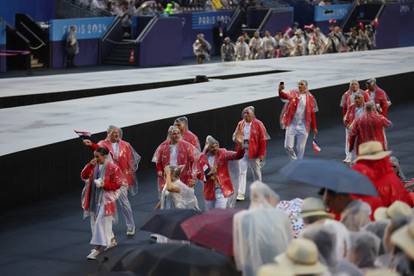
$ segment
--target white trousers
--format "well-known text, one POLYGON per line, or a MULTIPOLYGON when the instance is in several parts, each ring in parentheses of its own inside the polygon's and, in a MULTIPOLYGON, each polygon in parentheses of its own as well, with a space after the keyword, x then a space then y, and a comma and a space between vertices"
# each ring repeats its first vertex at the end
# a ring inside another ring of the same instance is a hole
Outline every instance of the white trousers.
POLYGON ((135 226, 131 205, 128 198, 128 187, 123 185, 120 189, 120 194, 118 200, 121 208, 120 208, 123 215, 125 219, 128 230, 134 228, 135 226))
POLYGON ((350 149, 349 146, 349 139, 350 129, 346 128, 345 129, 345 148, 346 160, 350 162, 356 157, 356 154, 354 149, 350 149))
POLYGON ((212 208, 226 209, 227 205, 227 199, 224 195, 220 187, 216 187, 215 190, 215 200, 210 200, 212 201, 206 200, 205 203, 206 209, 209 210, 214 209, 212 208))
POLYGON ((302 159, 303 159, 304 154, 306 146, 306 144, 309 133, 308 133, 304 124, 291 124, 286 130, 285 135, 285 139, 284 146, 291 160, 302 159))
POLYGON ((249 159, 248 156, 248 150, 246 150, 246 152, 243 158, 239 160, 239 172, 240 170, 239 181, 238 194, 244 196, 246 192, 247 173, 248 169, 249 168, 250 168, 253 175, 253 181, 257 180, 261 181, 262 180, 261 167, 260 161, 257 157, 257 159, 249 159))
POLYGON ((91 225, 92 237, 90 243, 91 245, 108 247, 111 243, 111 241, 114 236, 112 229, 113 217, 111 216, 105 216, 104 206, 102 203, 97 215, 91 215, 91 221, 90 219, 91 225))

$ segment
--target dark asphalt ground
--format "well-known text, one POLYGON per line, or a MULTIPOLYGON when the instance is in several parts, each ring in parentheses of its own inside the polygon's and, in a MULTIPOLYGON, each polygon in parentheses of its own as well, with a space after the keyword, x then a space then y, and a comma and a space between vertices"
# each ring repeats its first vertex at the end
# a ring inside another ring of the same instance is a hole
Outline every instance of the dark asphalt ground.
MULTIPOLYGON (((89 220, 82 220, 82 213, 80 205, 80 190, 79 193, 64 195, 53 200, 41 202, 29 207, 24 207, 0 215, 0 275, 4 276, 13 275, 88 275, 97 269, 97 262, 85 260, 91 248, 89 244, 90 236, 89 220)), ((394 125, 387 133, 390 148, 400 160, 403 170, 408 177, 414 177, 414 144, 414 106, 405 106, 392 106, 390 116, 394 125)), ((264 171, 264 182, 268 183, 283 199, 302 198, 316 195, 317 189, 309 186, 278 184, 277 170, 289 161, 283 149, 283 135, 281 131, 278 136, 273 136, 268 147, 268 155, 264 171)), ((136 223, 138 227, 142 224, 157 202, 157 193, 155 171, 139 172, 140 188, 139 194, 131 199, 136 223)), ((317 158, 342 160, 344 156, 344 130, 342 126, 320 129, 319 140, 322 151, 317 158)), ((121 216, 119 223, 113 227, 117 236, 119 247, 111 250, 121 250, 148 239, 149 233, 140 231, 133 239, 127 239, 125 235, 125 222, 121 216)), ((309 141, 306 156, 314 157, 309 141)), ((248 206, 248 200, 237 205, 243 209, 248 206)), ((196 193, 202 203, 200 186, 196 193)), ((7 185, 7 181, 2 184, 7 185)))

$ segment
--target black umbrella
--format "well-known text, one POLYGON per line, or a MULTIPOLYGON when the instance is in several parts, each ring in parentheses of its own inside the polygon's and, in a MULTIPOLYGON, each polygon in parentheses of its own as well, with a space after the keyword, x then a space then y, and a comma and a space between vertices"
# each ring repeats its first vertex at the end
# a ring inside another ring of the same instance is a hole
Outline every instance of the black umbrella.
POLYGON ((376 189, 369 179, 364 175, 351 169, 340 162, 331 160, 311 159, 305 159, 303 160, 296 160, 291 162, 280 170, 280 175, 287 180, 315 186, 328 189, 340 193, 349 193, 361 195, 368 195, 377 196, 378 194, 376 189))
POLYGON ((203 275, 226 276, 239 275, 230 259, 227 257, 211 250, 194 245, 177 243, 165 243, 161 244, 153 244, 141 246, 130 252, 115 265, 113 267, 111 271, 127 271, 132 272, 138 275, 157 276, 173 275, 186 276, 205 276, 203 275))
POLYGON ((166 210, 156 210, 151 214, 149 218, 140 229, 146 231, 163 235, 171 239, 182 240, 188 240, 180 225, 187 219, 195 215, 201 214, 200 212, 195 210, 185 209, 168 209, 166 210))

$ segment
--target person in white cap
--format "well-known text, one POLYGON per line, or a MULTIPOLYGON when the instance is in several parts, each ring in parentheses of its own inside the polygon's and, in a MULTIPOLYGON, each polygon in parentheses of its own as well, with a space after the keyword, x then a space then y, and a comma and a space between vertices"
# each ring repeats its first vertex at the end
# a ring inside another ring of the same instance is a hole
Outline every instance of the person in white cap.
POLYGON ((290 159, 294 160, 303 158, 306 146, 307 139, 309 135, 311 127, 312 127, 314 134, 314 139, 318 133, 315 114, 318 110, 316 99, 308 90, 308 82, 304 80, 298 81, 298 90, 294 89, 288 92, 283 91, 285 88, 283 83, 280 83, 278 88, 279 96, 285 104, 281 113, 281 125, 282 129, 286 129, 284 145, 290 159))
POLYGON ((274 258, 277 264, 288 267, 292 271, 294 275, 323 275, 329 269, 319 261, 319 253, 317 248, 314 242, 310 240, 301 238, 299 239, 295 239, 290 242, 285 253, 279 255, 274 258))
MULTIPOLYGON (((237 200, 245 200, 247 173, 248 169, 250 168, 253 174, 253 179, 261 181, 262 177, 261 168, 262 168, 266 153, 267 140, 270 138, 263 123, 255 117, 255 109, 253 106, 249 106, 243 109, 242 114, 243 119, 239 121, 233 134, 233 141, 242 140, 245 153, 244 157, 240 160, 239 165, 240 170, 238 194, 237 196, 237 200)), ((236 151, 240 145, 236 142, 236 151)))

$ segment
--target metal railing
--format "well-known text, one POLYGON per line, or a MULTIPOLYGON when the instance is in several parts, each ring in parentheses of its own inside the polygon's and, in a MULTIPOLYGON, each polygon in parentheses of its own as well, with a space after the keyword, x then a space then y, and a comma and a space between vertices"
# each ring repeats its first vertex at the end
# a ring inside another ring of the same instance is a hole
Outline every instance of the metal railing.
POLYGON ((40 38, 28 27, 22 22, 20 22, 21 26, 23 26, 25 30, 29 32, 34 38, 39 42, 41 43, 37 46, 32 46, 30 42, 29 47, 32 50, 37 50, 43 47, 44 46, 46 46, 46 43, 40 38))

